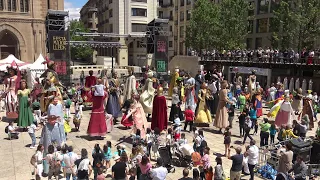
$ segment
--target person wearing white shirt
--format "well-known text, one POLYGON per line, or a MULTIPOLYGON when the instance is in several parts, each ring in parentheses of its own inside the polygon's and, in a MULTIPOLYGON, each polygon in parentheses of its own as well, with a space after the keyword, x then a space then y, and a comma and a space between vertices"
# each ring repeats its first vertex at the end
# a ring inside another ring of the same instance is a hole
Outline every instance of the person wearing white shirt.
MULTIPOLYGON (((77 165, 76 167, 75 163, 77 159, 78 161, 79 157, 76 153, 73 152, 73 148, 74 147, 70 146, 68 148, 68 155, 70 158, 70 164, 73 170, 72 172, 74 173, 77 172, 77 165)), ((71 174, 67 174, 67 180, 69 180, 71 176, 71 174)), ((75 180, 78 178, 72 174, 72 176, 73 180, 75 180)))
POLYGON ((168 173, 168 172, 167 168, 163 167, 163 160, 160 158, 158 158, 157 161, 157 167, 152 169, 150 172, 150 176, 152 179, 153 180, 165 180, 168 173))
POLYGON ((250 146, 247 147, 247 151, 246 152, 248 159, 248 165, 250 173, 250 180, 254 180, 254 169, 257 163, 258 163, 259 153, 259 149, 256 145, 255 146, 256 142, 255 140, 251 140, 250 142, 250 146))

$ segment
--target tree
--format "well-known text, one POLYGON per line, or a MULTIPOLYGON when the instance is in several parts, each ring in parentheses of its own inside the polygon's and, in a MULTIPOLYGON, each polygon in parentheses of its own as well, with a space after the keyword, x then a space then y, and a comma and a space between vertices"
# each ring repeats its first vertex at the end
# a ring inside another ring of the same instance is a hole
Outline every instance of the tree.
POLYGON ((245 38, 248 33, 248 14, 249 4, 247 0, 222 0, 220 4, 220 11, 219 22, 220 26, 219 31, 220 31, 220 35, 219 35, 221 40, 220 43, 221 48, 228 49, 244 48, 245 46, 245 38))
POLYGON ((300 50, 302 47, 313 48, 315 40, 320 37, 320 0, 281 0, 277 8, 273 12, 274 16, 271 22, 270 27, 275 30, 272 34, 272 41, 273 45, 276 45, 276 48, 285 49, 291 48, 300 50))
POLYGON ((207 0, 198 0, 195 5, 195 7, 192 11, 191 20, 190 18, 190 23, 187 27, 186 32, 186 43, 187 47, 190 47, 197 50, 199 52, 203 49, 209 49, 213 47, 219 43, 220 42, 218 34, 219 22, 219 10, 218 6, 212 3, 207 0))
MULTIPOLYGON (((89 29, 85 28, 83 22, 77 20, 73 20, 71 21, 70 22, 70 27, 71 41, 87 41, 89 40, 88 37, 78 36, 75 35, 75 32, 89 32, 89 29)), ((88 60, 91 58, 92 58, 93 53, 93 49, 90 47, 87 46, 83 47, 71 47, 71 58, 74 59, 88 60)))

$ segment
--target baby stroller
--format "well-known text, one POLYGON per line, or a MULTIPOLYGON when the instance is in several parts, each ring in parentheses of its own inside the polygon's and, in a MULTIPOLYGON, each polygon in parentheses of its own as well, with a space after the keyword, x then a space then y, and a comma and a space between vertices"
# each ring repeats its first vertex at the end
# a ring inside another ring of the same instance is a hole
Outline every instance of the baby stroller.
POLYGON ((175 171, 175 169, 173 165, 172 164, 172 159, 170 157, 169 152, 167 148, 168 147, 159 147, 158 151, 163 161, 163 166, 167 168, 168 172, 170 172, 174 173, 175 171))
POLYGON ((187 168, 192 169, 193 164, 192 157, 192 153, 194 152, 193 147, 187 144, 183 145, 179 145, 181 146, 175 145, 174 152, 176 156, 178 159, 178 166, 183 167, 189 167, 187 168))

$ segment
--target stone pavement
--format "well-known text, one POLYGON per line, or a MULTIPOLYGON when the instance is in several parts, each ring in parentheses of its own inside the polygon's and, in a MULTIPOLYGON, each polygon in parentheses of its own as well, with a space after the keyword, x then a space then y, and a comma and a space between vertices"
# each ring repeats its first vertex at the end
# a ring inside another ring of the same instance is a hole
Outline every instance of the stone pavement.
MULTIPOLYGON (((31 140, 27 132, 22 133, 19 139, 11 140, 7 140, 7 135, 3 132, 8 123, 1 121, 0 126, 2 133, 0 133, 0 159, 1 163, 0 176, 0 180, 26 180, 33 179, 33 176, 31 175, 32 167, 30 164, 30 158, 35 153, 35 149, 31 149, 29 148, 31 140)), ((117 144, 125 144, 130 155, 132 145, 130 143, 130 130, 124 130, 121 124, 116 124, 112 132, 108 134, 104 140, 90 140, 86 134, 86 132, 90 117, 90 110, 84 112, 84 116, 81 123, 80 132, 72 132, 68 134, 67 144, 73 146, 76 153, 80 154, 81 148, 86 148, 89 152, 90 155, 93 148, 96 143, 98 143, 102 146, 108 140, 112 142, 112 150, 114 153, 117 144)), ((218 130, 210 125, 210 127, 203 128, 208 145, 211 150, 210 154, 211 160, 211 164, 215 167, 215 159, 216 155, 224 154, 223 136, 217 133, 218 130)), ((238 112, 237 110, 233 125, 235 127, 231 129, 232 135, 232 145, 237 146, 242 140, 238 137, 239 131, 237 120, 238 112)), ((167 178, 168 180, 181 178, 183 168, 179 167, 176 167, 176 173, 170 173, 167 178)), ((232 162, 225 157, 223 157, 223 165, 226 176, 228 177, 232 162)), ((191 145, 193 135, 190 133, 186 133, 188 141, 191 145)), ((37 142, 39 142, 39 137, 41 134, 41 130, 36 132, 37 138, 37 142)), ((252 136, 257 140, 257 144, 259 144, 259 135, 252 136)), ((314 130, 308 134, 310 135, 314 135, 314 130)), ((4 116, 4 112, 1 112, 0 117, 4 116)), ((246 175, 243 179, 250 179, 246 175)), ((266 109, 264 109, 264 114, 266 114, 266 109)), ((232 154, 235 154, 234 150, 232 150, 232 154)), ((171 104, 169 100, 167 104, 171 104)), ((73 127, 73 123, 69 124, 73 127)), ((192 173, 190 170, 190 174, 192 177, 192 173)), ((262 118, 258 119, 261 121, 262 118)), ((247 140, 247 145, 249 141, 247 140)))

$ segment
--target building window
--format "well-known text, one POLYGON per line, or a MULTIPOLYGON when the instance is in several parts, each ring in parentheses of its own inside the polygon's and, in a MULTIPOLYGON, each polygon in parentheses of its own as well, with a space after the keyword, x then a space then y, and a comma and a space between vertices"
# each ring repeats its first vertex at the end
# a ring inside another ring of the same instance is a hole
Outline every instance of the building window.
POLYGON ((140 16, 147 17, 147 9, 137 8, 132 8, 132 16, 140 16))
POLYGON ((5 9, 4 8, 3 0, 0 0, 0 9, 1 11, 5 9))
POLYGON ((259 0, 258 3, 258 14, 264 14, 269 12, 269 0, 259 0))
POLYGON ((255 41, 255 49, 257 49, 261 47, 262 47, 262 38, 256 38, 255 41))
POLYGON ((159 11, 159 15, 158 13, 159 18, 163 18, 163 11, 159 11))
POLYGON ((183 38, 184 36, 184 26, 180 26, 180 38, 183 38))
POLYGON ((184 21, 184 12, 182 10, 180 13, 180 21, 184 21))
POLYGON ((169 41, 169 47, 173 47, 173 42, 171 41, 169 41))
POLYGON ((191 4, 191 0, 187 0, 187 5, 190 5, 191 4))
POLYGON ((137 41, 137 48, 141 48, 141 42, 139 41, 137 41))
POLYGON ((88 13, 88 18, 92 18, 92 13, 88 13))
POLYGON ((246 41, 247 49, 252 49, 252 38, 247 38, 246 41))
POLYGON ((247 30, 249 34, 253 33, 253 20, 249 20, 248 23, 248 25, 247 30))
POLYGON ((248 16, 253 16, 254 14, 255 6, 255 2, 253 1, 251 2, 249 2, 248 11, 248 16))
POLYGON ((147 27, 146 24, 143 24, 133 23, 131 24, 132 28, 132 32, 145 32, 147 27))
POLYGON ((23 12, 29 12, 29 0, 20 0, 20 11, 23 12))
POLYGON ((7 0, 8 4, 8 11, 16 11, 16 0, 7 0))
POLYGON ((109 4, 112 4, 113 1, 111 0, 109 0, 109 4))
POLYGON ((109 28, 110 26, 110 33, 113 33, 113 24, 110 24, 109 28))
POLYGON ((182 42, 181 41, 179 45, 180 47, 179 51, 180 49, 179 54, 182 55, 183 55, 184 49, 183 51, 184 47, 184 43, 182 42))
POLYGON ((186 11, 187 16, 187 20, 190 20, 191 18, 191 11, 189 10, 186 11))
POLYGON ((111 8, 109 11, 109 18, 113 17, 113 10, 111 8))
POLYGON ((172 26, 169 27, 170 31, 171 33, 173 29, 173 27, 172 26))
POLYGON ((257 22, 257 31, 255 32, 260 33, 267 33, 268 31, 268 18, 263 18, 265 19, 258 19, 257 22))
POLYGON ((184 6, 184 1, 186 0, 180 0, 180 6, 184 6))
POLYGON ((271 3, 270 11, 271 13, 275 10, 279 8, 280 2, 280 0, 272 0, 271 3))

